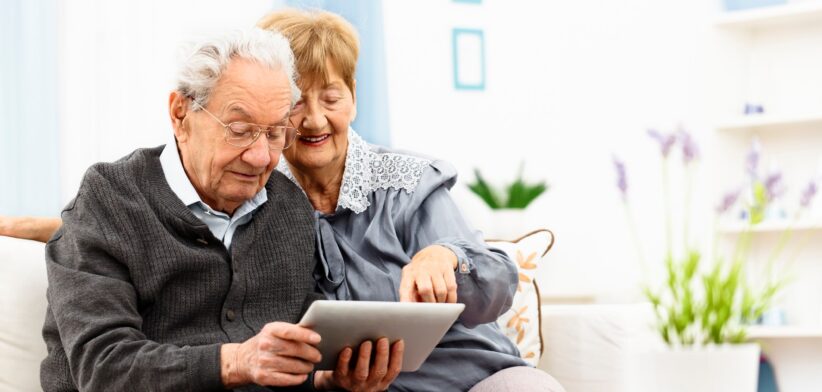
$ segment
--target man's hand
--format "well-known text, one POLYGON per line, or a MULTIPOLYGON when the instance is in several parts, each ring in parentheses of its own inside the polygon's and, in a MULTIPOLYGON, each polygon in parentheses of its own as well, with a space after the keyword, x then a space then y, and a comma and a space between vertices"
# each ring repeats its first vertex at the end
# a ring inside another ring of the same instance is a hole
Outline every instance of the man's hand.
POLYGON ((260 333, 241 344, 226 344, 221 347, 221 363, 223 384, 228 388, 249 384, 255 384, 265 386, 290 386, 302 384, 313 369, 315 363, 320 362, 321 354, 315 347, 320 341, 320 335, 309 329, 283 322, 273 322, 264 326, 260 333))
POLYGON ((457 303, 457 286, 455 272, 457 265, 457 257, 450 249, 437 245, 431 245, 418 252, 412 259, 410 263, 403 268, 399 292, 400 302, 418 302, 457 303))
POLYGON ((335 371, 318 371, 315 376, 315 388, 322 390, 337 389, 341 388, 348 391, 366 392, 387 390, 390 385, 399 374, 402 366, 402 360, 404 349, 404 344, 402 340, 395 342, 389 348, 388 338, 382 338, 376 341, 376 353, 373 363, 371 363, 372 341, 362 342, 357 353, 356 364, 352 363, 353 350, 349 347, 345 348, 339 355, 335 371))

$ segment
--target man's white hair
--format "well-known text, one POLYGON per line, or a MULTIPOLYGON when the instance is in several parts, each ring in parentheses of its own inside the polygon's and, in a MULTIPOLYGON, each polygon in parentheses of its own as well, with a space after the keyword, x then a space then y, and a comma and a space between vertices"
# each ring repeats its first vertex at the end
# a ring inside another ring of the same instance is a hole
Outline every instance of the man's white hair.
POLYGON ((293 55, 288 40, 279 33, 256 28, 246 30, 238 30, 194 43, 191 53, 181 64, 177 79, 177 91, 195 102, 201 106, 194 105, 191 109, 196 111, 207 105, 212 90, 230 61, 236 58, 240 58, 253 61, 266 66, 274 70, 283 70, 289 80, 291 92, 291 105, 293 106, 300 97, 301 93, 296 84, 296 74, 293 55))

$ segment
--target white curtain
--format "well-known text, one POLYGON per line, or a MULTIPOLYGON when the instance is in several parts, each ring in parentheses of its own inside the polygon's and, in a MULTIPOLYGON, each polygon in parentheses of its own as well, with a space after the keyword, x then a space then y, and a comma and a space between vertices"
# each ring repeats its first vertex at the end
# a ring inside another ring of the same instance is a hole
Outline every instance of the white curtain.
POLYGON ((56 0, 4 0, 0 12, 0 102, 0 214, 53 215, 58 213, 62 204, 59 194, 58 168, 59 164, 59 149, 57 87, 57 23, 56 0))

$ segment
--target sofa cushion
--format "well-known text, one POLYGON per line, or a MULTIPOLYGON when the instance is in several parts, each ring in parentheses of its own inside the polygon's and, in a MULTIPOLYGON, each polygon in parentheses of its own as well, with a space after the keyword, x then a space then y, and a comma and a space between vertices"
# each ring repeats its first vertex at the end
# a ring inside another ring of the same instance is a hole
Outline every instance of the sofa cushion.
POLYGON ((45 260, 45 247, 43 243, 0 236, 0 314, 2 318, 0 325, 0 390, 9 391, 40 391, 39 374, 39 364, 46 355, 46 348, 41 333, 46 311, 46 294, 47 282, 45 260))
POLYGON ((488 245, 505 251, 511 259, 517 265, 519 276, 519 284, 513 300, 512 307, 496 321, 502 330, 517 346, 523 359, 536 367, 544 349, 541 333, 541 307, 539 290, 535 278, 536 272, 543 258, 553 245, 554 237, 551 231, 543 229, 529 233, 522 237, 513 241, 487 240, 488 245))

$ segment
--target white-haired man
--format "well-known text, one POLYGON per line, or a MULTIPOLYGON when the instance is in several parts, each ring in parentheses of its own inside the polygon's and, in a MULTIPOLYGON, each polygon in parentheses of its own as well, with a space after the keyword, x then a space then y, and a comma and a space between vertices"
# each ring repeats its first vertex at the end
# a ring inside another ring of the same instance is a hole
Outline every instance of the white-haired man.
MULTIPOLYGON (((87 171, 77 196, 62 213, 63 225, 47 245, 49 307, 43 332, 49 351, 41 366, 41 383, 45 391, 72 390, 106 391, 141 390, 205 391, 231 389, 254 390, 269 386, 313 389, 312 367, 320 358, 317 333, 294 324, 314 294, 314 251, 313 210, 301 191, 280 173, 271 175, 284 149, 295 140, 297 130, 288 125, 289 111, 300 95, 295 80, 293 57, 287 41, 281 35, 257 29, 225 35, 199 44, 182 66, 176 90, 169 95, 169 112, 175 139, 164 147, 140 149, 114 163, 95 164, 87 171)), ((377 353, 381 368, 369 369, 389 382, 399 373, 402 344, 377 353)))

